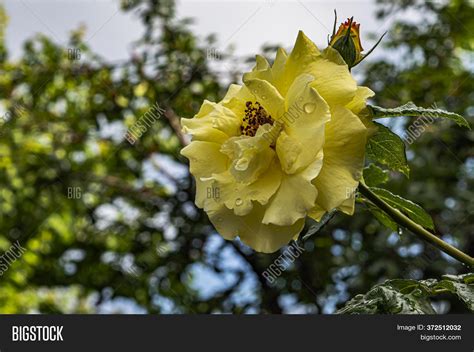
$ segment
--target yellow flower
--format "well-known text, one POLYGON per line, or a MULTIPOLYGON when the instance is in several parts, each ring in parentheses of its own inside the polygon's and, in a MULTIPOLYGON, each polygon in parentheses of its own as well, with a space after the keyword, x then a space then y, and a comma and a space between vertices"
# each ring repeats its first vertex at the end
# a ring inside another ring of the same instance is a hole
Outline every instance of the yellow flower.
POLYGON ((196 179, 196 205, 205 210, 218 232, 227 240, 238 236, 245 243, 260 252, 274 252, 299 235, 307 215, 319 221, 326 211, 338 209, 347 214, 354 212, 354 193, 364 162, 364 153, 368 129, 357 115, 365 106, 366 99, 374 94, 371 90, 357 85, 339 54, 331 47, 322 52, 301 31, 290 55, 280 48, 272 67, 262 56, 257 56, 255 69, 243 76, 244 85, 231 85, 225 97, 219 103, 205 102, 193 119, 182 119, 183 130, 193 136, 192 142, 181 151, 190 161, 190 171, 196 179))

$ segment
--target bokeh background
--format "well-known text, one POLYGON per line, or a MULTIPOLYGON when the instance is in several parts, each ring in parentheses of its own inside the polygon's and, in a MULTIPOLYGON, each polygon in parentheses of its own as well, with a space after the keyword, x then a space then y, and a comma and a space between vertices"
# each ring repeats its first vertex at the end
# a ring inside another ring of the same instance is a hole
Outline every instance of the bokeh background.
MULTIPOLYGON (((237 241, 224 241, 215 232, 206 215, 194 206, 194 190, 185 159, 178 154, 182 144, 175 131, 177 118, 194 116, 203 100, 219 101, 230 82, 240 83, 241 74, 252 67, 253 55, 259 53, 272 59, 277 45, 290 49, 300 28, 323 48, 333 23, 333 8, 337 8, 341 20, 353 15, 361 25, 364 49, 368 49, 385 30, 388 34, 374 55, 352 70, 359 83, 375 90, 374 104, 392 108, 410 100, 421 106, 436 106, 462 114, 474 124, 474 36, 474 3, 469 0, 438 1, 394 0, 330 2, 316 1, 172 1, 168 0, 90 1, 4 1, 0 16, 0 253, 8 252, 12 244, 19 243, 26 250, 0 275, 0 313, 333 313, 354 295, 368 291, 375 284, 391 278, 438 278, 443 274, 465 273, 468 269, 406 232, 396 233, 380 225, 361 205, 353 217, 339 214, 315 236, 306 241, 304 254, 271 285, 260 275, 279 254, 257 254, 237 241), (156 103, 167 111, 132 145, 124 139, 124 132, 156 103)), ((412 172, 410 180, 395 173, 386 188, 420 204, 430 213, 443 239, 474 255, 474 134, 451 123, 436 121, 407 149, 412 172)), ((460 302, 441 295, 436 299, 435 308, 440 313, 466 312, 460 302)), ((413 120, 403 119, 386 121, 401 136, 413 120)))

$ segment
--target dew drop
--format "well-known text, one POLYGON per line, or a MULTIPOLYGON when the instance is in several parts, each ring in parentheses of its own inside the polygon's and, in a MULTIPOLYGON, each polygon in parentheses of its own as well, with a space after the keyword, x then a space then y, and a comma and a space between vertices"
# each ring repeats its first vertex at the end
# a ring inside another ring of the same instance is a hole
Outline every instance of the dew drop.
POLYGON ((236 169, 234 170, 242 171, 246 170, 248 167, 248 166, 250 160, 246 158, 242 158, 238 160, 234 167, 236 169))
POLYGON ((312 103, 308 103, 303 106, 304 111, 308 114, 312 113, 315 110, 316 106, 316 105, 312 103))
POLYGON ((264 96, 263 94, 262 99, 265 100, 266 98, 265 94, 264 96))
POLYGON ((243 200, 241 198, 237 198, 235 201, 235 205, 237 206, 241 206, 243 204, 243 200))

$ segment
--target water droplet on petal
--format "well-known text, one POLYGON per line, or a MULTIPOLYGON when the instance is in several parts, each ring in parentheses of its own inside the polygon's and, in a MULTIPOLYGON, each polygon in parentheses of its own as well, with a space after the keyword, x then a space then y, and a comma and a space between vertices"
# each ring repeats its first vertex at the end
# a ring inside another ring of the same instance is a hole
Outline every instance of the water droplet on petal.
POLYGON ((243 204, 243 200, 241 198, 237 198, 235 201, 235 205, 237 206, 241 206, 243 204))
POLYGON ((239 171, 243 171, 247 169, 249 164, 250 160, 246 158, 242 158, 238 160, 235 165, 234 168, 239 171))
POLYGON ((312 113, 315 110, 316 106, 316 105, 312 103, 308 103, 303 106, 304 111, 308 114, 312 113))
POLYGON ((265 100, 266 98, 265 94, 264 96, 263 94, 262 99, 265 100))

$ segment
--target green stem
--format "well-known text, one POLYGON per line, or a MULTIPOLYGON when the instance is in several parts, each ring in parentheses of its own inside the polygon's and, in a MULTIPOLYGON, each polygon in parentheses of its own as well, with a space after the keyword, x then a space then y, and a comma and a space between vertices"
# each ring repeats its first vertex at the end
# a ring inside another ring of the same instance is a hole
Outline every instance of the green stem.
POLYGON ((398 210, 392 207, 369 189, 366 185, 361 182, 359 185, 359 192, 383 211, 399 225, 404 228, 409 230, 422 239, 432 244, 442 251, 470 267, 474 267, 474 259, 465 253, 447 243, 410 219, 398 210))

